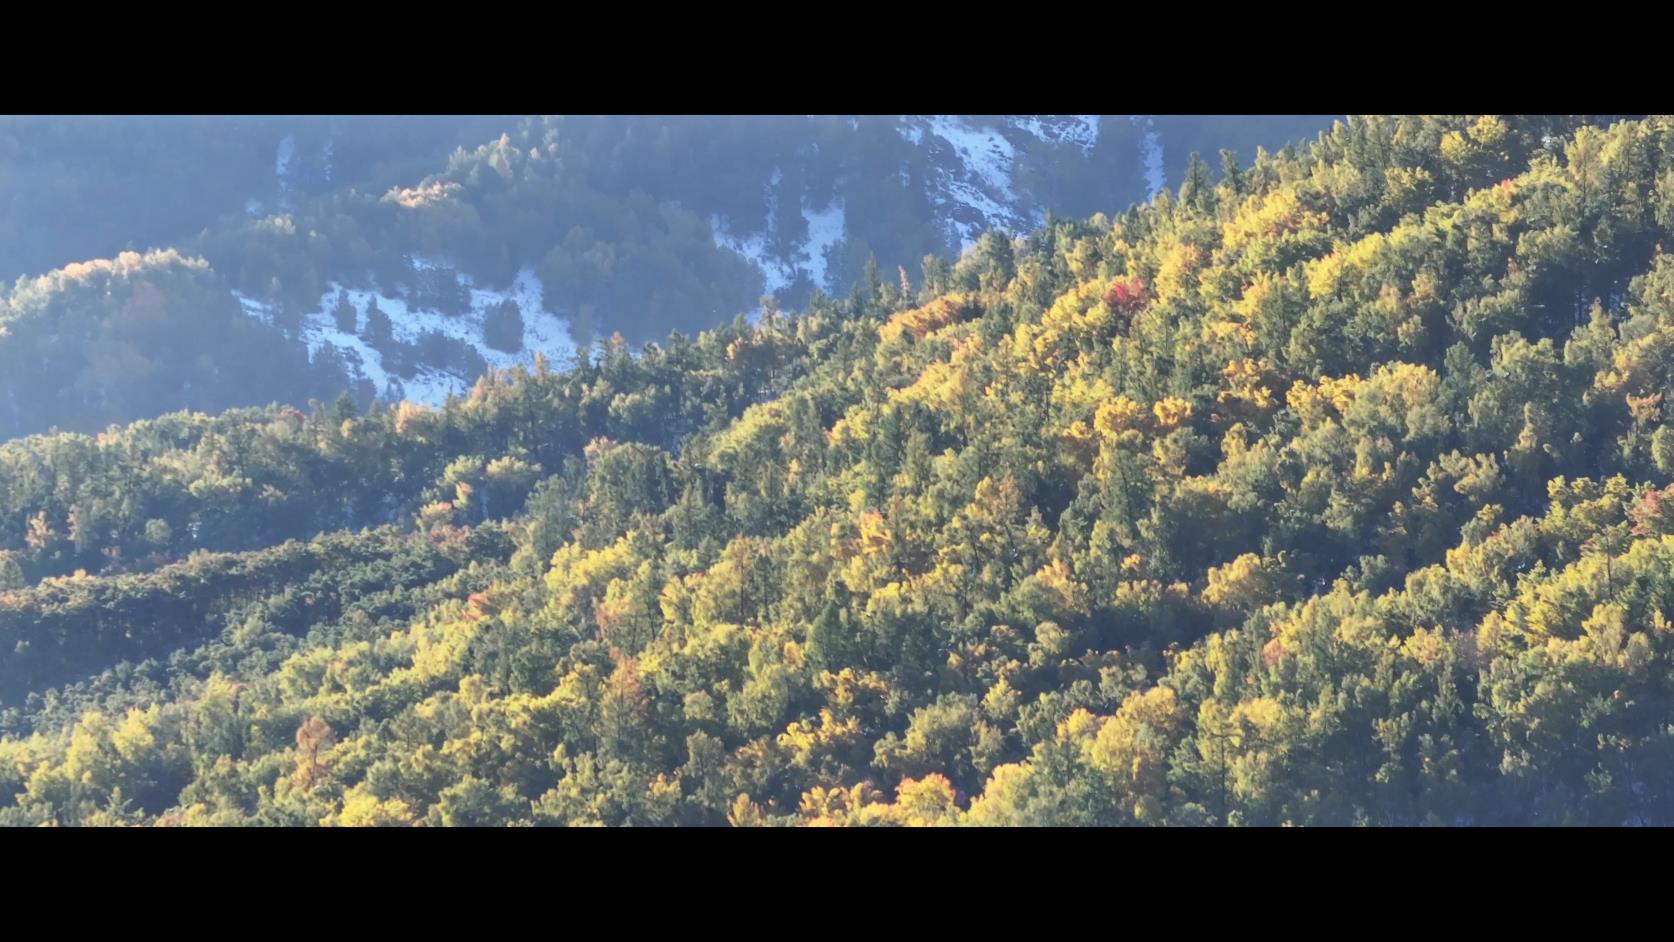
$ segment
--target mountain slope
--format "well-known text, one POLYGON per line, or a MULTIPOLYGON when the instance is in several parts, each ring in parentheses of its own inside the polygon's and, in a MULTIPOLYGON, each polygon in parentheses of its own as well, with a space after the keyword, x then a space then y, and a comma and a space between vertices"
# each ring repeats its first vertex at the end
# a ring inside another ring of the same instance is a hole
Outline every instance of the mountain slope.
MULTIPOLYGON (((1039 223, 1046 209, 1116 205, 1147 194, 1137 168, 1168 145, 1128 116, 789 118, 305 119, 17 119, 0 125, 0 179, 19 190, 0 226, 0 253, 19 265, 41 257, 69 262, 71 246, 110 247, 121 230, 130 244, 168 246, 207 274, 177 299, 179 281, 147 261, 121 264, 172 310, 193 309, 191 330, 172 319, 131 328, 107 323, 125 314, 62 292, 57 301, 31 299, 32 277, 0 296, 0 324, 19 321, 31 303, 88 326, 55 339, 45 361, 36 345, 0 334, 0 366, 47 381, 12 384, 0 438, 58 427, 87 431, 177 407, 220 409, 279 401, 299 407, 349 388, 359 404, 407 397, 435 405, 469 388, 486 367, 524 361, 535 351, 564 364, 576 345, 620 332, 637 341, 709 327, 756 308, 764 291, 787 305, 803 305, 816 290, 839 295, 867 279, 917 277, 925 257, 959 252, 987 228, 1021 232, 1039 223), (211 337, 270 337, 286 375, 240 386, 173 367, 177 360, 201 361, 224 377, 268 370, 241 354, 220 358, 211 337), (102 384, 85 378, 91 368, 118 374, 102 384), (454 144, 475 134, 490 143, 467 150, 454 144), (488 310, 495 308, 500 340, 489 338, 488 310), (125 195, 117 205, 96 196, 113 187, 125 195), (336 302, 345 295, 358 310, 351 318, 336 302), (388 322, 365 309, 374 296, 388 322)), ((1217 132, 1223 143, 1250 151, 1247 140, 1278 141, 1279 129, 1254 120, 1217 132)), ((80 263, 43 277, 55 284, 80 263)))
POLYGON ((0 597, 0 788, 18 796, 8 823, 509 824, 1665 824, 1673 822, 1674 437, 1661 406, 1674 386, 1674 265, 1660 249, 1674 227, 1674 122, 1465 117, 1352 119, 1300 154, 1189 172, 1182 187, 1110 220, 1058 221, 1016 241, 990 234, 906 295, 892 281, 632 355, 618 343, 566 370, 496 377, 442 409, 267 411, 7 445, 3 578, 20 587, 0 597), (383 525, 262 550, 215 542, 275 529, 285 502, 343 509, 282 534, 383 525), (117 548, 129 572, 35 579, 117 548))

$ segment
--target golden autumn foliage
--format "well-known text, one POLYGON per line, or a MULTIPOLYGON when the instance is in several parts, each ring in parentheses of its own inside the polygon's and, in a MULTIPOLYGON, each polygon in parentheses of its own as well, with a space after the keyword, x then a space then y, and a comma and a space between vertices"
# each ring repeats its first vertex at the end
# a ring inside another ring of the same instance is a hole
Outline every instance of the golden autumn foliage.
POLYGON ((569 368, 485 380, 479 395, 434 409, 398 406, 161 419, 159 427, 0 445, 0 710, 0 824, 820 826, 1389 826, 1670 824, 1674 558, 1674 263, 1665 259, 1674 179, 1674 121, 1355 117, 1284 154, 1232 152, 1146 204, 1016 238, 990 233, 957 260, 926 260, 922 288, 873 280, 851 296, 634 351, 610 342, 569 368), (261 552, 240 548, 308 514, 334 534, 261 552))
POLYGON ((1159 431, 1170 430, 1191 419, 1193 412, 1192 403, 1179 398, 1170 396, 1157 401, 1151 409, 1156 420, 1156 426, 1159 431))
POLYGON ((937 298, 926 305, 893 315, 879 329, 879 336, 886 342, 899 340, 905 333, 921 339, 968 316, 973 309, 970 301, 966 296, 954 294, 937 298))
POLYGON ((1332 417, 1341 417, 1351 403, 1362 382, 1358 376, 1352 374, 1342 377, 1321 377, 1314 385, 1301 380, 1295 381, 1287 393, 1286 400, 1291 409, 1297 413, 1308 426, 1316 425, 1332 417))

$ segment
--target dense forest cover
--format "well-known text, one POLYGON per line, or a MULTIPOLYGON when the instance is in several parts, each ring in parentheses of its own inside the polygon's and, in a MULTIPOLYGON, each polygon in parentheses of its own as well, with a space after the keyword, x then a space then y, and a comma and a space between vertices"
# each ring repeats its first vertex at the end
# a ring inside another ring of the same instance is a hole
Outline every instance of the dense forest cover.
MULTIPOLYGON (((1674 368, 1674 118, 1356 117, 1285 153, 1188 161, 1180 185, 1114 216, 1048 220, 1026 238, 988 232, 956 260, 863 270, 855 291, 636 348, 618 338, 582 350, 574 363, 495 371, 439 407, 354 401, 173 414, 92 434, 49 433, 0 444, 0 791, 2 824, 530 825, 1255 825, 1674 824, 1674 427, 1664 410, 1674 368)), ((190 257, 140 257, 190 285, 202 270, 190 257)), ((522 144, 499 152, 516 179, 542 179, 522 144)), ((486 246, 525 203, 481 218, 486 246)), ((121 280, 118 269, 60 277, 121 280)))

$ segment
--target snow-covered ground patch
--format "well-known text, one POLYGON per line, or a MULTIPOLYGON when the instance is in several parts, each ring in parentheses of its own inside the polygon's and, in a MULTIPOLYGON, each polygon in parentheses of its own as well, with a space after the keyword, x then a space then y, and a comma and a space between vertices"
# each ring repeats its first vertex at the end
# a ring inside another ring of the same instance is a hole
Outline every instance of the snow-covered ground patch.
POLYGON ((1011 185, 1011 175, 1016 156, 1015 147, 994 127, 974 127, 966 117, 941 115, 929 118, 930 130, 954 147, 965 167, 985 186, 1009 202, 1015 198, 1011 185))
POLYGON ((273 324, 272 312, 269 305, 250 298, 238 292, 234 292, 234 296, 240 304, 245 314, 266 324, 273 324))
POLYGON ((827 255, 829 250, 844 238, 846 230, 845 210, 841 200, 835 200, 830 206, 816 212, 804 205, 803 211, 808 227, 808 239, 803 248, 803 253, 808 259, 808 273, 814 284, 822 290, 833 290, 827 283, 827 255))
POLYGON ((767 249, 768 231, 748 236, 740 236, 729 233, 727 220, 717 213, 710 221, 716 244, 741 256, 763 273, 765 292, 775 293, 787 287, 794 279, 795 267, 773 256, 767 249))
POLYGON ((1097 143, 1099 124, 1099 115, 1069 115, 1065 116, 1030 116, 1016 119, 1016 126, 1042 141, 1070 144, 1080 147, 1084 151, 1088 151, 1097 143))
MULTIPOLYGON (((327 315, 321 322, 317 315, 309 315, 302 334, 310 349, 311 356, 315 356, 326 347, 335 349, 354 379, 368 379, 380 397, 389 401, 395 401, 405 397, 399 395, 400 387, 391 383, 401 381, 384 368, 382 354, 357 335, 341 331, 327 315)), ((405 398, 428 402, 409 393, 405 398)))
POLYGON ((932 171, 930 200, 944 213, 951 240, 962 251, 973 245, 983 232, 991 228, 1022 230, 1029 222, 1017 209, 1018 200, 1011 181, 1017 154, 1015 145, 993 124, 976 125, 971 119, 953 114, 910 119, 921 127, 929 143, 932 171))
MULTIPOLYGON (((536 351, 542 353, 556 366, 564 365, 574 357, 575 347, 565 322, 546 312, 542 305, 542 284, 532 268, 523 268, 509 288, 500 290, 477 287, 466 274, 458 277, 470 292, 470 310, 456 317, 417 307, 408 298, 364 289, 346 289, 333 282, 322 295, 316 309, 304 315, 300 334, 314 358, 331 348, 342 358, 352 378, 369 380, 381 398, 392 402, 402 398, 439 406, 450 394, 466 394, 478 378, 461 370, 422 365, 412 377, 403 379, 385 365, 385 356, 360 335, 366 331, 366 312, 371 302, 390 319, 392 339, 403 344, 415 344, 432 331, 473 349, 491 369, 506 369, 531 362, 536 351), (523 318, 522 350, 511 354, 491 347, 484 341, 484 324, 488 310, 508 299, 516 302, 523 318), (342 331, 332 314, 341 293, 356 310, 356 332, 342 331)), ((246 314, 268 323, 273 321, 270 305, 236 294, 246 314)), ((444 262, 414 259, 414 271, 448 267, 444 262)))
POLYGON ((827 252, 844 237, 846 229, 845 210, 841 200, 834 200, 829 206, 816 211, 804 203, 801 210, 807 225, 807 238, 788 258, 772 253, 767 244, 776 220, 771 213, 767 231, 747 236, 731 234, 726 218, 719 215, 712 216, 711 223, 717 245, 735 252, 757 267, 763 273, 765 290, 770 294, 779 292, 795 282, 799 274, 806 274, 812 283, 821 290, 831 290, 827 282, 827 252))
POLYGON ((717 245, 738 254, 762 271, 766 293, 775 294, 795 283, 799 274, 806 274, 814 285, 821 290, 830 290, 826 283, 828 250, 845 236, 846 224, 843 202, 838 198, 822 209, 814 210, 803 197, 799 209, 807 228, 807 238, 787 255, 773 253, 769 246, 770 237, 779 228, 780 209, 776 191, 783 176, 776 169, 766 188, 767 223, 764 232, 746 236, 733 234, 726 218, 718 214, 711 218, 712 231, 717 245))
MULTIPOLYGON (((1090 159, 1099 140, 1100 115, 1046 115, 979 117, 955 115, 902 115, 894 124, 901 141, 919 154, 899 167, 903 186, 922 186, 934 212, 934 222, 956 251, 968 250, 989 229, 1019 236, 1042 224, 1045 208, 1029 194, 1018 192, 1017 174, 1019 161, 1037 142, 1072 147, 1090 159), (922 160, 923 172, 915 178, 907 166, 922 160)), ((805 274, 822 290, 840 293, 848 286, 828 284, 827 251, 843 239, 847 228, 841 196, 824 208, 799 206, 808 224, 808 237, 791 246, 779 237, 781 215, 790 208, 775 205, 780 177, 776 171, 763 196, 768 220, 765 231, 755 235, 735 231, 724 216, 710 219, 717 245, 736 252, 762 272, 768 293, 780 293, 805 274)), ((1129 116, 1141 132, 1137 156, 1152 196, 1166 185, 1161 137, 1148 116, 1129 116)))

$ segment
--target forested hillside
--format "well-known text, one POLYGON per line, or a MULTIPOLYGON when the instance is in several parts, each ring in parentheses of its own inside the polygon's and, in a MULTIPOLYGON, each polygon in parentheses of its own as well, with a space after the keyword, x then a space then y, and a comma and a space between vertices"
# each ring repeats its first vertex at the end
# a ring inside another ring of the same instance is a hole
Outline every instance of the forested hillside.
MULTIPOLYGON (((92 435, 44 434, 0 445, 0 787, 6 824, 571 825, 1253 825, 1674 824, 1674 432, 1664 410, 1674 365, 1674 118, 1357 117, 1284 154, 1188 162, 1179 185, 1113 216, 1049 220, 1025 238, 987 232, 960 258, 863 276, 854 292, 635 349, 614 340, 566 365, 496 371, 439 407, 355 403, 174 414, 92 435)), ((191 261, 152 258, 194 278, 191 261)))
POLYGON ((378 193, 433 173, 453 151, 495 138, 519 119, 501 116, 115 116, 0 116, 0 214, 0 281, 7 282, 96 258, 115 258, 121 251, 166 248, 214 226, 224 217, 282 211, 302 200, 354 187, 378 193))

